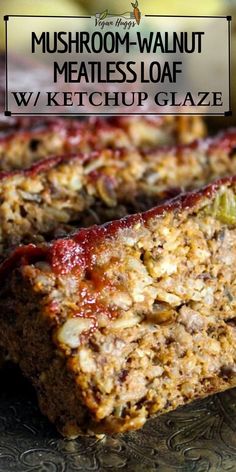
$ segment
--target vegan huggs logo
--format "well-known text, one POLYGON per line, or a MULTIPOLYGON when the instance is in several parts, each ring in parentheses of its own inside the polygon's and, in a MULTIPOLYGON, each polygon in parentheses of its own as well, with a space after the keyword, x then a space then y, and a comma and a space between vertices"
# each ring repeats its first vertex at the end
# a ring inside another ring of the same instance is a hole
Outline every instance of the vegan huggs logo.
POLYGON ((135 3, 131 3, 133 10, 124 12, 119 14, 115 14, 111 12, 107 9, 100 13, 96 13, 95 18, 95 26, 100 27, 98 28, 104 29, 104 27, 119 27, 125 29, 130 29, 140 24, 141 18, 141 12, 138 4, 138 0, 135 0, 135 3))

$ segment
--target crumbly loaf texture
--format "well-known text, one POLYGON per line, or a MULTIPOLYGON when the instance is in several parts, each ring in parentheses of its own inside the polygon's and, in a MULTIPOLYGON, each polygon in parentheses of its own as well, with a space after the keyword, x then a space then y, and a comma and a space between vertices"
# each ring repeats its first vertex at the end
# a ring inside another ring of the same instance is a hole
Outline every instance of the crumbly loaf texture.
POLYGON ((52 237, 60 236, 73 230, 74 226, 88 226, 92 224, 99 224, 137 212, 146 210, 171 195, 180 193, 181 189, 193 188, 207 183, 220 176, 236 173, 236 130, 230 130, 211 139, 196 141, 192 144, 143 152, 127 150, 104 150, 99 152, 68 157, 51 158, 35 165, 27 171, 17 171, 0 175, 0 253, 4 254, 14 246, 18 244, 52 239, 52 237))
POLYGON ((15 169, 24 168, 41 159, 50 155, 61 154, 68 152, 88 152, 95 149, 101 149, 105 147, 119 148, 124 147, 136 147, 141 148, 167 144, 192 142, 195 138, 202 137, 205 133, 205 126, 201 118, 197 117, 156 117, 149 119, 145 117, 112 119, 108 120, 94 119, 85 121, 57 119, 45 120, 17 120, 10 126, 0 133, 0 169, 5 171, 15 169))
POLYGON ((190 401, 236 385, 236 321, 235 316, 236 284, 236 177, 219 181, 199 191, 183 195, 149 211, 98 227, 83 229, 72 237, 39 246, 30 245, 20 248, 1 266, 0 319, 0 343, 6 349, 35 387, 42 412, 53 422, 64 436, 72 438, 81 433, 116 433, 140 428, 150 416, 171 410, 190 401))

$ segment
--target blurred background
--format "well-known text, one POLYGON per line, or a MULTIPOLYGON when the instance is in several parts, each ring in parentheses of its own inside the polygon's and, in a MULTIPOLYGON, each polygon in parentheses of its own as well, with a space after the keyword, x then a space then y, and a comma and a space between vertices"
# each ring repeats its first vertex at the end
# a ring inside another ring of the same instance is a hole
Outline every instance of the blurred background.
MULTIPOLYGON (((233 98, 232 102, 233 110, 233 117, 226 118, 224 117, 215 117, 212 121, 212 127, 216 121, 217 128, 220 120, 223 126, 228 126, 233 123, 236 124, 236 82, 235 78, 236 74, 236 0, 199 0, 195 1, 183 0, 139 0, 139 9, 146 14, 188 15, 232 15, 233 19, 232 24, 232 78, 233 98)), ((0 0, 0 11, 1 19, 4 15, 11 14, 54 15, 85 15, 89 13, 93 14, 102 12, 107 9, 111 13, 118 13, 129 10, 131 6, 131 0, 120 0, 117 2, 110 0, 14 0, 0 0)), ((16 54, 17 52, 17 45, 24 41, 28 33, 27 29, 16 31, 17 42, 16 45, 16 54)), ((3 52, 5 47, 4 40, 4 21, 0 20, 0 52, 3 52)), ((170 27, 174 28, 174 18, 170 27)), ((50 29, 54 25, 50 22, 50 29)), ((57 20, 55 17, 55 27, 57 20)))

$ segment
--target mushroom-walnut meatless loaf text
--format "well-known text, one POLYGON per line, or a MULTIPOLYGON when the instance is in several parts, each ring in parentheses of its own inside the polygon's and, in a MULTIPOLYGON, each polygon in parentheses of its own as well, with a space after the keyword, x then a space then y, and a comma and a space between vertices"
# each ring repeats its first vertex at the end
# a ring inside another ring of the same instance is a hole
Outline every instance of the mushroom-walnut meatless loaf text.
POLYGON ((183 195, 145 213, 133 215, 100 227, 96 226, 79 231, 71 237, 57 240, 49 244, 31 245, 18 248, 0 268, 0 343, 19 364, 23 372, 31 381, 37 392, 41 409, 66 437, 76 437, 80 432, 115 433, 140 428, 150 416, 173 409, 190 401, 236 385, 236 322, 235 317, 236 281, 236 177, 218 181, 202 190, 183 195))
POLYGON ((212 138, 195 142, 191 144, 142 152, 135 150, 104 150, 89 154, 51 158, 36 164, 28 170, 0 174, 0 251, 2 255, 18 244, 39 241, 62 235, 73 230, 73 225, 86 226, 96 223, 102 223, 150 208, 162 200, 174 194, 180 193, 181 189, 193 188, 211 181, 217 177, 236 173, 236 130, 231 130, 212 138))
POLYGON ((179 117, 166 116, 150 118, 143 117, 115 118, 107 120, 97 119, 92 119, 84 121, 56 119, 41 120, 37 119, 30 120, 26 118, 10 122, 0 134, 0 170, 8 170, 24 168, 41 159, 52 155, 70 152, 88 152, 106 147, 119 148, 124 147, 149 148, 155 146, 178 143, 188 143, 205 135, 205 125, 200 117, 179 117))

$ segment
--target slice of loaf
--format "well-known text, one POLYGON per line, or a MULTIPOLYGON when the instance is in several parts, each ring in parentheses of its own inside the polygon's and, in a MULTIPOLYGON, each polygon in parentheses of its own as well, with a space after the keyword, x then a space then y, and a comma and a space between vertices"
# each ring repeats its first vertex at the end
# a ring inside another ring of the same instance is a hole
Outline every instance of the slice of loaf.
POLYGON ((144 148, 177 143, 186 143, 203 136, 205 132, 205 125, 200 117, 174 117, 166 116, 150 119, 143 117, 135 117, 105 120, 99 119, 92 119, 84 121, 60 119, 33 119, 25 118, 7 122, 2 122, 2 130, 0 134, 0 170, 8 170, 24 168, 41 159, 52 155, 70 152, 87 152, 108 147, 117 148, 125 147, 144 148))
POLYGON ((0 271, 0 344, 6 349, 35 387, 41 409, 66 437, 75 437, 82 432, 97 433, 115 433, 140 428, 150 416, 171 410, 190 401, 236 385, 236 195, 236 176, 218 181, 201 190, 185 194, 147 212, 135 215, 101 226, 96 226, 79 231, 72 236, 46 244, 25 246, 17 249, 2 265, 0 271))
POLYGON ((162 200, 185 189, 197 187, 221 176, 236 173, 236 130, 230 130, 211 139, 196 141, 192 144, 147 151, 127 150, 114 150, 107 149, 92 153, 50 158, 36 164, 29 169, 0 174, 0 251, 2 255, 14 246, 23 242, 39 241, 61 235, 72 230, 76 226, 88 226, 95 223, 99 224, 150 208, 162 200))

